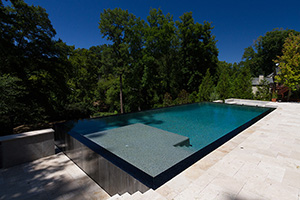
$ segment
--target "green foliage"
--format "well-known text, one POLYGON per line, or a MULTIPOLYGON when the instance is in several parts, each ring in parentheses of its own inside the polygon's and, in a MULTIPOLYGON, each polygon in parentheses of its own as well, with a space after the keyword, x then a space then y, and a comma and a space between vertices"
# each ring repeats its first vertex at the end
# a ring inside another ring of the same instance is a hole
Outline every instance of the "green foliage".
POLYGON ((111 76, 107 81, 105 91, 105 103, 108 105, 110 105, 108 111, 112 112, 116 110, 119 110, 119 105, 120 107, 119 100, 119 94, 120 96, 119 90, 120 92, 119 86, 119 82, 118 78, 111 76))
POLYGON ((22 103, 26 104, 27 110, 23 112, 23 122, 33 122, 42 121, 48 119, 59 118, 63 111, 64 104, 66 103, 69 90, 66 83, 66 76, 69 72, 69 64, 67 60, 70 50, 68 46, 60 40, 56 41, 52 39, 56 33, 52 26, 47 14, 44 9, 38 6, 29 6, 21 0, 16 1, 12 1, 4 7, 1 2, 0 36, 0 74, 10 74, 10 76, 17 78, 24 89, 24 96, 22 103))
POLYGON ((95 96, 95 90, 97 86, 98 78, 98 71, 100 66, 94 63, 96 59, 96 54, 94 54, 90 51, 86 49, 75 49, 69 59, 72 66, 72 74, 70 74, 70 78, 68 79, 68 83, 70 90, 71 88, 71 93, 69 97, 71 102, 75 103, 79 103, 79 102, 92 105, 93 102, 96 101, 95 96))
POLYGON ((166 107, 174 105, 172 98, 172 97, 169 93, 165 93, 163 100, 163 107, 166 107))
POLYGON ((148 23, 145 27, 145 44, 143 62, 145 67, 143 79, 147 85, 152 88, 146 87, 147 91, 152 93, 154 88, 158 96, 162 97, 166 92, 170 92, 173 95, 177 94, 180 82, 179 71, 180 71, 179 66, 177 63, 177 59, 178 39, 176 35, 176 28, 174 23, 173 18, 170 14, 164 15, 160 9, 152 9, 147 19, 148 23))
POLYGON ((7 74, 3 74, 5 75, 0 76, 0 121, 1 131, 0 135, 11 134, 14 126, 21 122, 23 117, 24 117, 24 113, 28 112, 28 108, 27 107, 22 101, 26 93, 24 86, 21 85, 21 79, 11 76, 7 74))
POLYGON ((210 101, 212 101, 220 99, 220 96, 217 91, 217 87, 216 86, 210 96, 210 101))
POLYGON ((0 76, 0 114, 3 115, 9 114, 13 115, 17 113, 18 109, 20 109, 20 107, 25 107, 25 105, 21 104, 20 105, 19 99, 23 97, 25 94, 25 89, 21 84, 21 79, 17 78, 18 77, 13 77, 7 74, 3 74, 5 75, 0 76))
POLYGON ((279 73, 275 78, 278 82, 283 84, 283 85, 288 87, 291 91, 295 91, 299 89, 300 83, 300 35, 295 35, 291 33, 287 39, 286 39, 284 44, 283 47, 282 56, 278 56, 278 59, 274 61, 276 62, 274 63, 279 63, 279 67, 280 69, 279 73))
POLYGON ((300 33, 293 30, 274 29, 273 31, 267 32, 264 36, 260 36, 251 47, 246 48, 243 57, 244 61, 242 63, 244 66, 249 67, 253 76, 264 75, 266 76, 275 71, 275 65, 273 61, 278 57, 276 56, 281 56, 283 47, 285 40, 291 32, 297 35, 300 33))
POLYGON ((227 98, 234 98, 251 99, 253 98, 252 89, 252 82, 251 73, 249 68, 236 63, 232 64, 227 63, 223 61, 218 63, 217 73, 219 74, 217 85, 215 89, 210 89, 213 91, 210 96, 211 101, 212 100, 219 99, 219 98, 223 100, 227 98))
POLYGON ((220 62, 219 65, 218 71, 219 73, 219 77, 216 88, 216 92, 217 92, 220 99, 224 100, 229 97, 231 96, 231 90, 230 73, 230 68, 227 64, 223 62, 224 63, 220 62))
POLYGON ((171 14, 163 14, 162 9, 151 9, 147 19, 147 23, 124 10, 118 9, 111 10, 107 9, 101 15, 99 26, 100 30, 104 37, 114 43, 103 50, 101 73, 105 72, 102 76, 109 74, 117 75, 124 80, 120 86, 122 96, 126 93, 125 98, 121 98, 126 101, 125 108, 126 111, 132 111, 146 109, 156 106, 162 105, 164 100, 164 94, 168 93, 172 96, 178 96, 181 90, 190 91, 190 92, 197 91, 202 78, 208 68, 215 74, 217 63, 217 57, 218 53, 215 40, 211 33, 212 28, 211 24, 206 22, 203 24, 195 23, 192 17, 192 13, 186 13, 175 23, 171 14))
MULTIPOLYGON (((17 124, 30 122, 77 118, 93 116, 100 116, 121 111, 129 112, 164 106, 194 102, 201 100, 210 101, 220 98, 224 99, 231 96, 232 84, 237 88, 233 90, 238 93, 240 98, 248 98, 248 84, 249 76, 248 72, 244 72, 239 65, 217 61, 218 52, 215 38, 211 32, 213 28, 211 23, 205 22, 203 24, 195 23, 191 13, 185 13, 181 16, 179 21, 174 22, 172 14, 163 14, 162 9, 151 9, 146 22, 125 10, 117 9, 105 9, 100 16, 99 28, 103 37, 111 41, 110 45, 95 46, 88 49, 77 49, 64 43, 60 40, 56 41, 53 38, 56 34, 44 9, 39 7, 29 6, 21 0, 17 1, 11 1, 11 6, 4 6, 0 0, 0 8, 0 64, 1 81, 0 88, 3 92, 1 106, 1 119, 17 124), (22 112, 23 120, 18 114, 22 112), (177 98, 173 101, 172 96, 177 98), (17 108, 12 106, 17 104, 17 108), (14 119, 9 117, 14 115, 14 119)), ((257 52, 249 50, 248 55, 253 55, 257 52)))
POLYGON ((189 97, 189 93, 185 90, 184 89, 180 91, 177 98, 176 97, 175 104, 179 105, 177 104, 181 105, 179 104, 185 104, 190 103, 189 100, 190 100, 189 97))
POLYGON ((190 92, 197 91, 202 79, 208 68, 214 75, 217 67, 218 58, 217 60, 218 52, 216 47, 216 43, 215 38, 211 33, 212 28, 211 23, 206 22, 205 21, 203 25, 195 22, 192 16, 192 12, 187 12, 180 17, 180 21, 176 21, 176 25, 178 26, 178 35, 180 43, 179 54, 179 61, 181 66, 182 79, 182 83, 185 89, 186 89, 190 92))
POLYGON ((210 97, 212 92, 214 91, 214 85, 213 78, 210 73, 209 70, 208 68, 205 76, 202 81, 202 82, 199 87, 198 100, 201 101, 210 101, 210 97))
POLYGON ((89 118, 92 113, 91 106, 89 104, 82 102, 74 103, 73 103, 65 105, 65 110, 64 108, 65 115, 65 119, 74 119, 85 118, 89 118))
POLYGON ((234 81, 232 81, 231 92, 231 97, 236 98, 247 99, 251 99, 253 98, 252 89, 251 73, 249 69, 245 67, 241 67, 238 72, 237 71, 231 79, 234 81))
MULTIPOLYGON (((168 92, 173 96, 178 94, 182 89, 187 89, 188 82, 198 86, 198 83, 191 83, 195 81, 198 82, 202 75, 197 70, 197 65, 204 65, 208 68, 212 59, 208 59, 208 56, 204 55, 207 52, 215 53, 216 51, 214 38, 210 35, 211 26, 207 23, 203 26, 197 23, 193 25, 198 35, 193 36, 195 44, 189 43, 194 46, 188 50, 192 53, 196 49, 198 53, 190 55, 191 60, 193 55, 202 59, 193 62, 195 70, 190 74, 186 75, 187 77, 194 74, 199 74, 198 78, 186 79, 185 81, 182 74, 184 70, 179 63, 181 52, 185 51, 181 47, 181 39, 178 35, 178 30, 175 25, 173 18, 170 14, 164 15, 160 9, 152 9, 147 19, 148 24, 128 12, 120 9, 111 10, 107 8, 101 15, 99 26, 101 32, 107 39, 113 41, 112 45, 105 49, 102 64, 103 71, 117 75, 122 74, 123 83, 122 87, 126 95, 124 99, 126 102, 126 111, 132 111, 150 108, 155 104, 163 104, 164 94, 168 92)), ((192 19, 191 13, 189 13, 189 19, 192 19)))
POLYGON ((255 95, 255 99, 260 100, 270 101, 271 99, 271 95, 269 82, 265 79, 263 79, 262 81, 261 79, 260 86, 258 86, 257 91, 255 95))
POLYGON ((92 117, 94 118, 99 117, 109 116, 118 114, 118 112, 116 111, 112 112, 98 112, 94 113, 92 117))
POLYGON ((129 66, 133 66, 137 64, 136 62, 137 58, 141 58, 140 52, 143 45, 143 41, 141 39, 141 34, 143 30, 143 21, 133 15, 126 10, 123 10, 119 8, 115 8, 114 10, 108 9, 104 10, 100 15, 100 20, 99 27, 100 31, 107 40, 111 40, 113 43, 110 47, 115 56, 111 61, 113 65, 113 70, 114 74, 118 75, 119 79, 120 88, 120 109, 122 114, 124 112, 123 107, 123 87, 122 82, 123 75, 129 72, 129 66))
POLYGON ((112 75, 107 76, 109 77, 99 79, 98 82, 95 94, 95 98, 98 100, 94 102, 95 105, 99 104, 96 112, 112 112, 116 110, 119 110, 119 82, 118 78, 117 78, 112 75))
POLYGON ((199 102, 198 93, 199 92, 196 91, 192 92, 189 96, 189 101, 190 103, 194 103, 199 102))

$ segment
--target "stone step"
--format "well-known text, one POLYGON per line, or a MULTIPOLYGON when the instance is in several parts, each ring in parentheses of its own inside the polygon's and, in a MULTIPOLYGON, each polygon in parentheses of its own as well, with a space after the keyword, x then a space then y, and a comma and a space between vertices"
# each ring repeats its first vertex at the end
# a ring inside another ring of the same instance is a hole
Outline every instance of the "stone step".
POLYGON ((151 189, 148 190, 148 191, 143 194, 142 195, 140 199, 145 200, 166 200, 166 198, 161 195, 153 190, 151 189))
POLYGON ((132 196, 127 192, 121 195, 122 199, 126 199, 132 196))
POLYGON ((121 200, 123 198, 118 194, 113 195, 110 199, 109 197, 109 200, 121 200))
POLYGON ((141 199, 141 198, 143 194, 139 191, 138 191, 131 196, 131 200, 137 200, 141 199))
POLYGON ((135 193, 131 195, 129 194, 125 196, 122 195, 122 199, 125 200, 136 200, 141 199, 142 195, 142 193, 138 191, 136 192, 135 193))

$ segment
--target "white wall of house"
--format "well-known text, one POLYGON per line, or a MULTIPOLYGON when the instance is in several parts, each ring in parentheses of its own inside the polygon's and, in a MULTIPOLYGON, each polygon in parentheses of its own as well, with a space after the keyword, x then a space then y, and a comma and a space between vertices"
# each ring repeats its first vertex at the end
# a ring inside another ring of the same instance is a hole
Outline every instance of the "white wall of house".
POLYGON ((255 95, 258 90, 258 86, 252 86, 252 93, 255 95))

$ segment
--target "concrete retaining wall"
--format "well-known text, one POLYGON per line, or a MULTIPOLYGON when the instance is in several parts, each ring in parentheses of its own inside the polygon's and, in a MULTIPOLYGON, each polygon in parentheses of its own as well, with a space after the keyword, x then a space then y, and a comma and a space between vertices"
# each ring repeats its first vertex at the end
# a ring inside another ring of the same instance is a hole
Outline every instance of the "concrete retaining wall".
POLYGON ((0 168, 6 168, 14 166, 20 164, 38 159, 44 157, 52 155, 55 153, 54 138, 54 129, 43 129, 45 130, 32 131, 19 134, 4 136, 0 137, 0 168))

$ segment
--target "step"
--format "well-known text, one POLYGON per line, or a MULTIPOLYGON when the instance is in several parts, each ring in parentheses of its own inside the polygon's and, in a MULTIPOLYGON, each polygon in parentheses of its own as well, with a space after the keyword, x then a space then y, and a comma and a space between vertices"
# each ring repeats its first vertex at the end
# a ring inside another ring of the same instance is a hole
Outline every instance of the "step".
POLYGON ((142 198, 142 193, 138 191, 139 192, 135 192, 135 193, 131 195, 128 193, 127 194, 125 193, 127 195, 122 195, 121 198, 122 196, 122 200, 137 200, 142 198))
POLYGON ((109 197, 109 200, 121 200, 123 198, 118 194, 113 195, 110 199, 109 197))
POLYGON ((143 194, 142 195, 141 199, 145 200, 149 199, 147 200, 166 200, 166 198, 161 195, 153 190, 151 189, 149 190, 143 194))
POLYGON ((121 195, 122 199, 130 198, 132 196, 127 192, 121 195))
POLYGON ((130 200, 137 200, 142 199, 143 195, 140 191, 138 191, 133 194, 131 196, 130 200))

